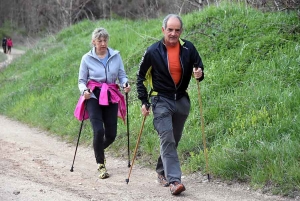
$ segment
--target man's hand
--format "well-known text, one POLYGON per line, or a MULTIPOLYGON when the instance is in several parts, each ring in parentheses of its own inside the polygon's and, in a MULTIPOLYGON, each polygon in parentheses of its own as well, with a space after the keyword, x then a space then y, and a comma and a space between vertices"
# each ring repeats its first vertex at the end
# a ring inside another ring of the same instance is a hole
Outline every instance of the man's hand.
POLYGON ((150 105, 143 104, 141 110, 143 116, 148 116, 150 113, 151 112, 150 105))
POLYGON ((198 67, 196 69, 194 66, 193 71, 194 75, 196 79, 200 79, 202 77, 203 73, 202 74, 202 69, 198 67))

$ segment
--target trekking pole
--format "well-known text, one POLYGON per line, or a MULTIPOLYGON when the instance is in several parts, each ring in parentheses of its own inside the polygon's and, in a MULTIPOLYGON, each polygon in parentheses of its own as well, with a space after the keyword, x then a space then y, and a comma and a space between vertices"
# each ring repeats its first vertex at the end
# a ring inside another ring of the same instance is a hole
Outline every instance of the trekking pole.
MULTIPOLYGON (((74 156, 72 165, 70 171, 73 172, 73 168, 76 155, 78 146, 79 145, 79 141, 83 125, 85 115, 86 107, 86 101, 84 101, 84 110, 82 120, 79 131, 78 140, 77 138, 77 143, 74 156)), ((88 91, 89 92, 90 92, 89 88, 88 91)))
MULTIPOLYGON (((204 129, 204 121, 202 105, 202 101, 200 89, 200 85, 198 79, 196 79, 198 91, 198 97, 200 109, 201 123, 202 137, 204 149, 205 158, 206 162, 206 168, 208 181, 210 181, 209 168, 208 159, 208 155, 206 145, 206 139, 204 129)), ((194 68, 198 69, 198 67, 195 63, 194 66, 194 68)))
MULTIPOLYGON (((128 153, 128 167, 132 166, 130 164, 130 146, 129 148, 130 144, 129 129, 129 122, 128 107, 128 93, 125 93, 126 97, 126 109, 127 121, 126 119, 127 127, 127 133, 128 147, 127 145, 128 153)), ((128 87, 128 83, 126 83, 125 86, 128 87)))
MULTIPOLYGON (((143 130, 144 124, 145 121, 147 116, 144 116, 142 123, 142 125, 139 133, 137 143, 136 141, 136 146, 134 152, 134 154, 131 165, 128 176, 129 177, 125 180, 128 185, 129 181, 129 180, 133 166, 135 158, 136 158, 136 154, 138 147, 138 146, 140 142, 141 135, 143 130)), ((149 109, 150 105, 146 105, 147 110, 149 109)))

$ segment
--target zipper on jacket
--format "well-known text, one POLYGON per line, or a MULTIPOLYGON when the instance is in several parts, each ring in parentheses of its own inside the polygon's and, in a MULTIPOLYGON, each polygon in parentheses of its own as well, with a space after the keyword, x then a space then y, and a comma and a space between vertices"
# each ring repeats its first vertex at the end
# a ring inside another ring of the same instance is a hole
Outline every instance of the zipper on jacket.
POLYGON ((171 78, 174 84, 175 88, 176 92, 177 90, 176 83, 174 81, 170 72, 170 69, 168 56, 167 54, 167 61, 168 71, 171 78))
POLYGON ((109 71, 109 63, 110 59, 116 54, 112 55, 110 53, 108 49, 108 53, 107 51, 108 54, 108 57, 107 62, 105 66, 105 70, 106 80, 106 84, 108 80, 107 78, 107 74, 109 71))
POLYGON ((108 57, 109 55, 106 66, 108 67, 108 73, 109 71, 109 63, 110 59, 115 55, 110 55, 109 50, 108 53, 109 54, 108 57))
POLYGON ((99 58, 96 58, 104 68, 105 70, 105 75, 106 79, 105 77, 105 82, 107 82, 107 70, 106 66, 108 65, 105 65, 101 62, 99 58))
MULTIPOLYGON (((175 82, 174 81, 170 72, 170 70, 168 57, 167 55, 168 69, 169 73, 171 77, 171 78, 173 81, 175 88, 174 99, 176 102, 177 98, 177 89, 178 89, 175 82)), ((178 86, 180 86, 179 84, 178 86)))
MULTIPOLYGON (((168 57, 167 55, 167 60, 168 70, 171 77, 173 81, 176 91, 177 91, 177 90, 181 84, 183 79, 184 70, 181 57, 181 53, 182 49, 181 51, 182 48, 180 44, 180 52, 179 56, 180 62, 180 66, 182 71, 181 76, 180 83, 178 84, 178 88, 172 77, 170 72, 169 61, 168 57)), ((176 96, 175 97, 176 99, 176 96)))
POLYGON ((181 69, 182 70, 180 82, 178 86, 178 88, 181 84, 183 79, 184 71, 184 67, 182 63, 181 54, 181 48, 182 48, 180 45, 180 52, 179 57, 180 61, 181 69))

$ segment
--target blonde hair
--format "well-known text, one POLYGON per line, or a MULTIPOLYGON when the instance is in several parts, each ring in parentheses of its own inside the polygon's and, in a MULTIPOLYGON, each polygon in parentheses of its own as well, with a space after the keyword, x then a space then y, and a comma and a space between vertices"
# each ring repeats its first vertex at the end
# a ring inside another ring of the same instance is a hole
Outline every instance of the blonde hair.
POLYGON ((92 41, 93 41, 102 37, 106 39, 107 40, 109 40, 109 35, 106 29, 101 27, 99 28, 97 28, 93 31, 92 36, 92 41))

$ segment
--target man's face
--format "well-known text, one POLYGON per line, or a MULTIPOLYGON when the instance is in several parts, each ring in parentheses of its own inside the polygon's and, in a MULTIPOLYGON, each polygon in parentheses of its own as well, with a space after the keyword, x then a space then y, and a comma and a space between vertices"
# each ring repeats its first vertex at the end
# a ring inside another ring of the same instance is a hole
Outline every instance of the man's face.
POLYGON ((167 46, 175 46, 178 42, 180 36, 182 32, 180 21, 176 18, 174 17, 170 17, 168 21, 166 27, 167 28, 162 27, 162 31, 164 35, 164 41, 167 46))

